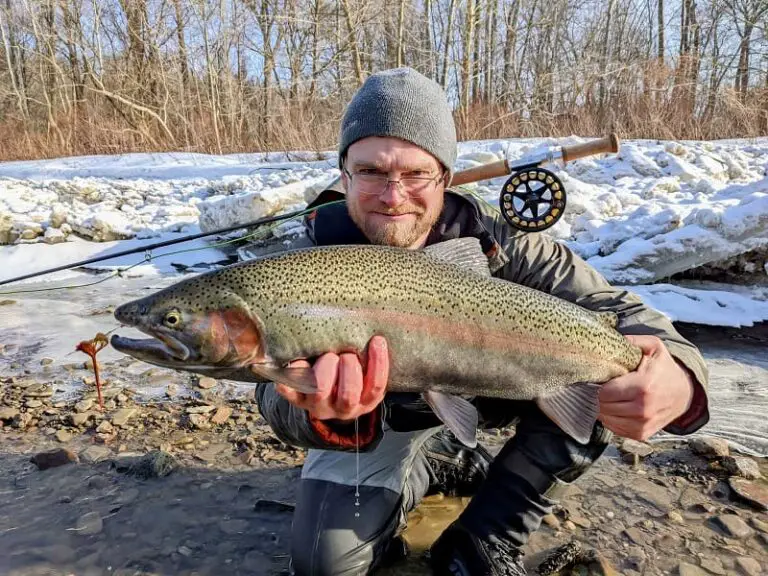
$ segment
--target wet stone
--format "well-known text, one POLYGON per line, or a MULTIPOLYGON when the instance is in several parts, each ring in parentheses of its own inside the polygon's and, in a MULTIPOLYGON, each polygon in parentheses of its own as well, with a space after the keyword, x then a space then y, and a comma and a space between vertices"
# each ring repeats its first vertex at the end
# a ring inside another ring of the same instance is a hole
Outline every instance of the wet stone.
POLYGON ((712 519, 713 523, 731 537, 742 539, 749 537, 753 534, 753 530, 739 517, 733 514, 723 514, 712 519))
POLYGON ((748 576, 759 576, 762 572, 760 564, 758 561, 750 557, 738 557, 736 560, 736 565, 739 569, 741 573, 745 574, 748 576))
POLYGON ((654 448, 650 445, 646 443, 637 441, 630 439, 624 439, 619 449, 624 454, 635 454, 641 458, 645 458, 654 452, 654 448))
POLYGON ((25 398, 45 398, 53 396, 53 388, 50 386, 42 384, 37 384, 27 388, 24 393, 25 398))
POLYGON ((102 434, 112 434, 114 431, 114 427, 108 420, 104 420, 96 427, 96 432, 102 434))
POLYGON ((716 557, 705 556, 700 558, 700 564, 702 568, 713 574, 720 576, 725 576, 726 572, 720 559, 716 557))
POLYGON ((759 479, 761 475, 757 462, 750 458, 742 456, 729 456, 721 458, 721 463, 724 469, 730 473, 735 475, 741 477, 751 480, 759 479))
POLYGON ((42 406, 43 406, 43 402, 41 400, 34 398, 30 399, 29 399, 25 402, 25 406, 28 408, 38 408, 42 406))
POLYGON ((93 399, 87 398, 89 399, 84 399, 76 403, 74 407, 76 413, 81 413, 89 411, 93 407, 94 403, 93 399))
POLYGON ((131 418, 136 414, 137 410, 134 408, 123 408, 116 411, 112 416, 112 425, 119 427, 126 425, 131 418))
POLYGON ((108 447, 94 445, 87 448, 80 452, 80 458, 83 462, 90 463, 98 462, 107 458, 111 455, 111 451, 108 447))
POLYGON ((72 438, 72 433, 66 430, 62 429, 56 432, 55 436, 58 441, 62 443, 64 443, 69 442, 72 438))
POLYGON ((217 409, 215 414, 212 416, 211 421, 213 424, 220 425, 225 423, 229 419, 232 414, 232 408, 226 406, 222 406, 217 409))
POLYGON ((9 407, 0 407, 0 420, 7 421, 11 421, 19 414, 19 410, 17 408, 9 407))
POLYGON ((212 378, 208 377, 201 377, 198 382, 198 386, 202 389, 208 389, 212 388, 216 386, 216 380, 212 378))
POLYGON ((231 520, 225 520, 220 522, 219 525, 220 530, 226 534, 230 535, 234 535, 243 533, 248 530, 249 522, 245 520, 239 519, 233 519, 231 520))
POLYGON ((186 408, 186 414, 207 414, 213 411, 217 408, 211 405, 202 405, 200 406, 193 406, 186 408))
POLYGON ((678 572, 679 576, 709 576, 707 572, 695 565, 685 562, 681 562, 678 566, 678 572))
POLYGON ((623 532, 629 539, 632 543, 639 545, 643 545, 649 543, 649 538, 646 534, 636 527, 630 527, 623 532))
POLYGON ((81 516, 78 520, 74 528, 74 532, 80 535, 85 536, 97 534, 103 530, 103 522, 99 512, 90 512, 81 516))
POLYGON ((708 457, 720 457, 729 455, 729 446, 727 441, 721 438, 707 437, 700 438, 695 438, 690 440, 689 444, 694 453, 708 457))
POLYGON ((739 499, 743 500, 759 510, 768 511, 768 488, 765 484, 752 482, 741 478, 731 477, 729 480, 729 485, 739 499))
POLYGON ((768 522, 765 522, 756 517, 752 517, 750 520, 752 526, 762 533, 768 534, 768 522))
POLYGON ((29 460, 37 466, 39 470, 45 470, 71 463, 78 463, 78 456, 71 451, 66 449, 58 449, 56 450, 39 453, 34 456, 29 460))
POLYGON ((71 423, 75 426, 84 426, 94 415, 90 412, 85 412, 83 413, 76 413, 70 415, 70 419, 71 423))

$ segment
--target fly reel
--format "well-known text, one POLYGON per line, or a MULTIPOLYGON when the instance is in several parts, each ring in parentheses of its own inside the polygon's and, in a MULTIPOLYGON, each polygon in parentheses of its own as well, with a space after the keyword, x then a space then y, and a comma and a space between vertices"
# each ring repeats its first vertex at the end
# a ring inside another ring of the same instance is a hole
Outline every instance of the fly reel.
POLYGON ((557 223, 564 213, 566 202, 565 188, 559 178, 552 171, 533 165, 526 167, 522 167, 511 175, 504 185, 499 200, 500 210, 506 221, 514 228, 528 232, 545 230, 557 223))

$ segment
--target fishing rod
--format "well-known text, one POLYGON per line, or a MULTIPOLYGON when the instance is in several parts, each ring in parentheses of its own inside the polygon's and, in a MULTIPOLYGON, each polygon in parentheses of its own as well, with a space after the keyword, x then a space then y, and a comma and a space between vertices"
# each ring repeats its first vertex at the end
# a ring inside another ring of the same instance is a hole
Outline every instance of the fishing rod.
MULTIPOLYGON (((578 159, 601 153, 616 153, 619 149, 619 140, 615 133, 608 136, 582 144, 550 148, 539 156, 524 164, 511 166, 507 159, 461 171, 454 174, 449 186, 459 186, 474 182, 509 176, 502 188, 499 198, 499 207, 504 218, 512 227, 529 232, 538 232, 553 226, 563 215, 566 203, 565 189, 558 176, 542 166, 553 164, 564 164, 578 159)), ((133 254, 142 253, 147 254, 156 249, 214 235, 223 234, 247 228, 254 228, 279 221, 295 218, 312 210, 303 209, 297 211, 264 218, 223 228, 144 245, 110 254, 74 262, 0 281, 0 286, 61 271, 68 270, 133 254)), ((337 200, 332 203, 339 203, 345 200, 337 200)))

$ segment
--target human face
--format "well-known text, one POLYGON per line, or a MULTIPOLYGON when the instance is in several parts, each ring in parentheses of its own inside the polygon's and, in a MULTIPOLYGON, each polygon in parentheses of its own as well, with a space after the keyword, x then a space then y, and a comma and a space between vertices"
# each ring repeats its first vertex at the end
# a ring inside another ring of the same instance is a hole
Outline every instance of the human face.
POLYGON ((412 249, 420 248, 425 243, 429 233, 442 211, 446 177, 440 164, 434 156, 414 144, 393 137, 368 137, 352 144, 348 149, 341 180, 347 193, 347 206, 351 218, 373 244, 383 244, 412 249), (415 176, 434 179, 419 184, 416 191, 409 192, 403 184, 392 181, 415 176), (367 174, 384 174, 391 181, 372 186, 360 178, 367 174))

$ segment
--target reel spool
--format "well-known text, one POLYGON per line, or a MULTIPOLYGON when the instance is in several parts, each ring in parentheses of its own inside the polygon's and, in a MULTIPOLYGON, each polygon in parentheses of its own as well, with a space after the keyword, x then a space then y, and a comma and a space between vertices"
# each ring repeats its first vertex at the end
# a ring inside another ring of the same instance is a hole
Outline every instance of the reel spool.
POLYGON ((513 228, 528 232, 544 231, 557 223, 564 213, 566 202, 566 194, 564 186, 558 177, 549 170, 535 166, 524 167, 513 173, 505 183, 499 198, 499 205, 501 212, 505 219, 513 228))

